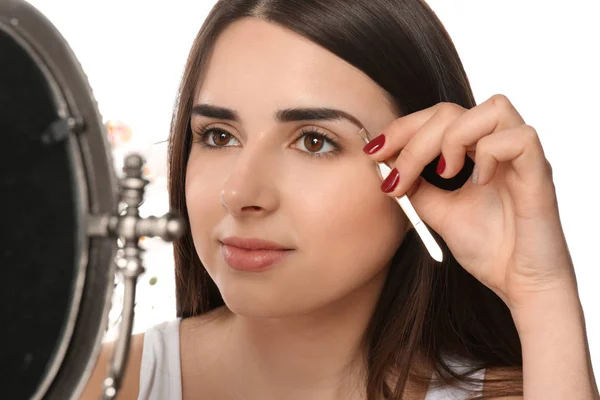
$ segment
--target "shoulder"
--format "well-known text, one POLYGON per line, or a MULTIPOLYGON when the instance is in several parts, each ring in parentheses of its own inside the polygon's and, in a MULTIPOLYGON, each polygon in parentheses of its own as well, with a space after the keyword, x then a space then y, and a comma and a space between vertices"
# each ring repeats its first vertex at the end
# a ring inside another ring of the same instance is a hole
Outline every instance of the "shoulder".
MULTIPOLYGON (((132 335, 130 345, 130 351, 124 378, 122 381, 122 386, 119 392, 119 400, 137 399, 139 388, 139 380, 144 339, 144 333, 139 334, 132 335)), ((80 399, 83 400, 96 400, 101 397, 103 383, 108 371, 108 367, 113 355, 115 346, 115 342, 108 342, 103 344, 101 351, 91 376, 80 399)))
POLYGON ((227 324, 229 312, 226 308, 222 307, 201 315, 187 318, 182 320, 180 326, 180 348, 182 369, 185 373, 185 366, 189 366, 193 364, 198 354, 201 354, 203 359, 215 352, 214 350, 222 347, 227 336, 228 324, 227 324))
POLYGON ((181 381, 183 398, 193 397, 210 398, 222 398, 224 369, 228 359, 223 349, 228 348, 227 344, 229 328, 229 311, 223 307, 198 316, 190 317, 182 320, 180 327, 181 381))
MULTIPOLYGON (((520 369, 512 368, 488 368, 485 372, 485 382, 483 392, 483 396, 488 396, 494 392, 503 392, 508 393, 514 390, 515 382, 520 383, 520 387, 516 388, 517 389, 522 389, 522 373, 520 369)), ((524 398, 521 394, 517 396, 513 395, 504 396, 500 395, 501 396, 490 397, 491 399, 506 400, 520 400, 524 398)))
POLYGON ((501 367, 487 368, 481 368, 480 363, 470 359, 462 357, 446 355, 442 357, 445 367, 453 372, 449 376, 446 371, 440 372, 443 376, 434 373, 431 387, 432 399, 443 398, 466 398, 476 393, 486 399, 509 400, 523 399, 523 395, 515 395, 522 392, 522 373, 520 368, 501 367), (459 382, 455 381, 453 375, 456 374, 465 377, 459 382), (433 396, 438 393, 443 394, 440 396, 433 396))
POLYGON ((142 399, 181 399, 181 378, 180 355, 180 329, 181 319, 177 319, 163 322, 148 329, 145 333, 142 350, 141 365, 138 377, 139 384, 138 397, 142 399))

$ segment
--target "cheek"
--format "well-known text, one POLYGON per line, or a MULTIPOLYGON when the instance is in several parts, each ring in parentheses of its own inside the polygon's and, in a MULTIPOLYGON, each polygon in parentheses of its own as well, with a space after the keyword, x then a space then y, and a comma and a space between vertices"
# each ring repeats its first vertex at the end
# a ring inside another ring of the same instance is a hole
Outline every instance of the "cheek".
POLYGON ((212 264, 211 259, 214 250, 211 246, 215 239, 211 235, 213 229, 223 217, 224 211, 220 203, 220 193, 222 185, 222 178, 217 174, 208 173, 209 169, 202 165, 199 159, 195 158, 192 153, 187 167, 185 184, 186 204, 188 212, 190 228, 195 247, 199 257, 205 267, 209 270, 212 264))
POLYGON ((320 269, 317 273, 322 284, 331 288, 337 287, 341 291, 351 289, 367 281, 387 266, 401 242, 407 222, 402 211, 395 201, 381 192, 379 188, 380 183, 374 172, 362 169, 353 174, 344 173, 329 181, 327 185, 312 186, 310 191, 295 199, 296 210, 303 210, 302 214, 296 214, 294 224, 304 232, 298 232, 300 248, 307 249, 307 253, 311 260, 307 265, 317 265, 320 269))
POLYGON ((198 256, 219 287, 228 305, 241 313, 283 314, 297 310, 311 309, 343 297, 367 283, 386 267, 400 244, 407 221, 398 205, 379 190, 380 182, 375 172, 353 160, 329 166, 304 162, 291 163, 276 169, 275 184, 264 186, 271 196, 278 196, 278 208, 265 215, 265 220, 255 219, 256 226, 277 226, 278 232, 285 232, 299 250, 289 266, 265 274, 261 280, 247 280, 231 273, 220 258, 220 253, 211 234, 217 226, 230 217, 227 211, 220 203, 220 193, 229 173, 227 167, 215 168, 215 163, 192 155, 188 164, 186 180, 186 200, 192 234, 198 256))

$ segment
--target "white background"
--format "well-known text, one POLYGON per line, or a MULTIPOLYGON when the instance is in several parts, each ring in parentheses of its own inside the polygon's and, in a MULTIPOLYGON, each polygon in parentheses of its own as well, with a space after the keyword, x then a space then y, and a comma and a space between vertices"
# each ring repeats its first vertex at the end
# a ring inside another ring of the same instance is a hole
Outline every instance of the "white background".
MULTIPOLYGON (((458 0, 432 0, 428 2, 441 19, 453 39, 467 71, 478 104, 496 93, 507 94, 528 123, 537 129, 553 169, 564 229, 575 265, 595 370, 600 371, 600 311, 594 306, 600 302, 600 264, 598 260, 600 217, 597 199, 600 167, 598 115, 600 86, 600 61, 598 56, 600 45, 599 2, 589 0, 556 1, 510 0, 496 1, 458 0)), ((128 0, 29 0, 53 22, 69 42, 86 71, 105 119, 123 119, 133 130, 134 136, 131 144, 114 152, 117 157, 132 149, 142 151, 148 158, 155 181, 145 207, 145 213, 161 214, 167 211, 168 205, 164 183, 166 155, 166 144, 152 144, 167 139, 171 112, 180 76, 191 42, 213 4, 213 0, 140 1, 128 0)), ((174 317, 173 268, 171 246, 149 240, 148 271, 140 285, 134 331, 139 332, 154 324, 174 317), (147 279, 158 276, 158 284, 150 286, 147 279)))

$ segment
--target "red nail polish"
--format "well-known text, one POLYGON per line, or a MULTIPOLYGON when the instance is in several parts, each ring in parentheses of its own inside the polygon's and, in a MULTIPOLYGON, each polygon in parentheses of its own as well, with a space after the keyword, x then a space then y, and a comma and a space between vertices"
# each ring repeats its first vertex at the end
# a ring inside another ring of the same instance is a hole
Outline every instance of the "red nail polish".
POLYGON ((363 151, 367 154, 373 154, 381 149, 385 143, 385 135, 381 134, 375 138, 368 143, 363 147, 363 151))
POLYGON ((437 165, 436 172, 439 175, 441 175, 444 171, 446 167, 446 164, 445 159, 443 155, 441 155, 437 165))
POLYGON ((398 171, 395 167, 390 173, 386 179, 382 182, 381 186, 381 190, 386 193, 390 193, 391 192, 398 186, 399 180, 399 173, 398 171))

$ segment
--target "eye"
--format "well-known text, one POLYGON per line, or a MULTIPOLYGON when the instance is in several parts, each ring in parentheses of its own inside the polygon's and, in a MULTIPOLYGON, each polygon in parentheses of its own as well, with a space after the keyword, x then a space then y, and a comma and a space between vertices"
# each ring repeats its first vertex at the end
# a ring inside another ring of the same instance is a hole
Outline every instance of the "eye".
POLYGON ((309 153, 309 155, 317 157, 334 155, 334 153, 340 150, 340 147, 335 140, 327 135, 326 133, 322 132, 315 128, 307 128, 302 130, 302 134, 295 142, 300 144, 300 148, 304 148, 303 152, 309 153))
POLYGON ((201 143, 203 147, 210 148, 230 147, 234 147, 236 145, 227 145, 233 140, 237 142, 237 145, 239 145, 239 141, 231 134, 223 129, 217 128, 203 128, 198 135, 197 141, 201 143))
MULTIPOLYGON (((321 131, 315 127, 302 129, 302 135, 293 143, 298 143, 300 148, 301 153, 314 157, 332 156, 340 150, 340 147, 335 140, 326 133, 321 131)), ((210 128, 203 127, 200 132, 194 135, 194 142, 200 143, 202 147, 212 150, 216 150, 227 147, 236 147, 240 146, 240 142, 236 139, 234 135, 223 129, 214 127, 210 128), (231 144, 232 140, 235 143, 231 144)))

